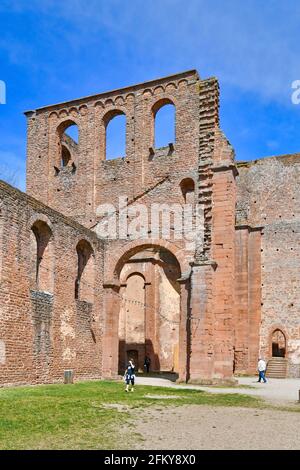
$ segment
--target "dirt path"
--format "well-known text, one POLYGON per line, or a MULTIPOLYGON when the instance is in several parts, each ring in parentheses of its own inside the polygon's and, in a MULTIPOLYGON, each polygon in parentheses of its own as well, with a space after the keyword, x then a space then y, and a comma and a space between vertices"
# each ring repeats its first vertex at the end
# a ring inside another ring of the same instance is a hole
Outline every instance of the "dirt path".
POLYGON ((138 449, 163 449, 172 450, 176 449, 193 450, 205 449, 209 450, 224 449, 250 450, 255 449, 300 449, 300 413, 274 410, 264 410, 248 408, 234 408, 187 405, 183 406, 146 409, 141 417, 140 409, 132 411, 135 429, 146 441, 137 444, 138 449))
POLYGON ((242 387, 220 387, 222 388, 192 385, 179 385, 164 378, 156 378, 143 376, 141 377, 137 377, 137 384, 148 385, 153 385, 165 387, 195 389, 213 393, 238 393, 245 394, 262 398, 268 402, 280 405, 287 405, 296 404, 299 398, 300 383, 300 379, 269 379, 267 384, 261 383, 257 383, 257 377, 244 377, 238 378, 239 383, 242 387), (249 385, 252 388, 242 388, 249 385))

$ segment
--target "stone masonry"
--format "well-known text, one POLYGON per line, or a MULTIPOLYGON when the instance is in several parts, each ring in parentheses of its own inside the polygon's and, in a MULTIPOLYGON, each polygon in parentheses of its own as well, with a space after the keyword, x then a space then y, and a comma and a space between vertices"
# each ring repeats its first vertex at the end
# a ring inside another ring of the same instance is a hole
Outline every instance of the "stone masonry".
POLYGON ((27 158, 27 194, 22 193, 1 181, 0 190, 0 385, 63 382, 65 370, 73 370, 75 380, 114 377, 123 372, 128 358, 133 357, 139 369, 143 370, 144 356, 150 356, 152 371, 176 373, 181 381, 206 382, 232 379, 234 374, 254 373, 259 354, 269 360, 279 349, 288 363, 288 375, 300 377, 300 275, 299 155, 275 157, 248 162, 235 162, 234 151, 219 126, 219 87, 216 78, 202 80, 194 69, 186 72, 137 85, 26 112, 28 131, 27 158), (191 205, 194 222, 200 210, 202 225, 194 243, 187 244, 181 236, 175 219, 170 218, 170 233, 165 237, 161 231, 165 204, 183 207, 187 202, 191 205), (126 116, 126 157, 106 160, 106 133, 109 122, 119 115, 126 116), (176 138, 165 147, 155 149, 155 121, 159 110, 169 104, 175 106, 176 138), (127 228, 135 219, 137 210, 151 210, 155 204, 162 206, 158 233, 149 225, 142 237, 133 237, 127 228), (99 227, 105 220, 108 225, 116 219, 125 233, 114 238, 99 235, 99 227), (64 132, 74 124, 79 128, 78 143, 64 132), (118 209, 105 217, 98 211, 104 204, 118 209), (280 336, 280 349, 275 343, 280 336), (125 204, 120 208, 120 196, 125 204))

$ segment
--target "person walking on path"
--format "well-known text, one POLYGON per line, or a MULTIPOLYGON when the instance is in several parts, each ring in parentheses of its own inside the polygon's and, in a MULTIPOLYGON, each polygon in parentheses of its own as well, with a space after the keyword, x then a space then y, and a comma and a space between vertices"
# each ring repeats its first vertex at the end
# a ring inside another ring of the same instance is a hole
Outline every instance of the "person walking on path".
POLYGON ((265 377, 266 367, 266 363, 263 358, 259 358, 258 365, 258 370, 259 376, 258 381, 260 384, 261 380, 263 380, 265 384, 267 381, 265 377))
POLYGON ((126 388, 125 391, 128 392, 129 392, 129 387, 131 384, 131 392, 135 391, 134 390, 135 380, 135 367, 134 363, 132 359, 130 359, 128 363, 127 367, 125 371, 125 375, 124 376, 126 384, 126 388))
POLYGON ((149 373, 151 362, 151 360, 149 356, 145 356, 144 364, 144 368, 145 368, 147 373, 149 373))

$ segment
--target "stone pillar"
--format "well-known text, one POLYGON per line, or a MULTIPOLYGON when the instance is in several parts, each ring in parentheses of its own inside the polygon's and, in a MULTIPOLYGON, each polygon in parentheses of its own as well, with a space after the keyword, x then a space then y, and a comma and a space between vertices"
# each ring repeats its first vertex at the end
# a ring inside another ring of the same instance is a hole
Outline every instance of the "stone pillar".
POLYGON ((233 314, 235 306, 234 301, 235 257, 235 223, 236 189, 235 176, 238 174, 235 166, 229 162, 227 162, 219 166, 213 168, 212 224, 212 246, 211 255, 217 266, 214 276, 213 288, 214 298, 213 304, 214 358, 214 365, 213 378, 218 379, 227 379, 232 377, 233 373, 234 347, 234 321, 233 314))
POLYGON ((119 342, 118 330, 119 322, 119 315, 121 299, 120 300, 119 292, 120 286, 116 284, 105 284, 104 287, 105 303, 104 301, 105 309, 105 320, 103 338, 103 348, 102 373, 103 377, 116 377, 118 374, 119 342))
POLYGON ((256 369, 259 350, 259 333, 261 313, 261 227, 257 227, 253 228, 247 225, 240 225, 236 227, 236 251, 235 274, 235 313, 234 317, 235 339, 235 372, 242 373, 255 373, 256 369))
POLYGON ((192 266, 191 283, 191 293, 190 304, 191 310, 190 333, 190 356, 188 376, 190 381, 194 382, 198 382, 210 380, 212 376, 214 353, 214 343, 212 317, 211 307, 212 299, 212 276, 214 265, 208 261, 203 261, 192 266))
POLYGON ((249 261, 248 265, 249 271, 249 314, 248 318, 249 330, 249 358, 248 373, 256 373, 258 356, 259 354, 259 340, 261 317, 261 304, 262 298, 261 289, 261 237, 262 227, 256 227, 251 229, 249 237, 249 261))
POLYGON ((248 310, 249 294, 248 287, 249 283, 248 272, 249 255, 248 251, 249 239, 249 234, 248 225, 236 226, 236 238, 235 277, 235 298, 234 321, 234 371, 238 373, 246 373, 248 366, 248 310))
POLYGON ((153 297, 153 286, 151 282, 145 282, 144 288, 145 290, 145 349, 145 353, 151 360, 151 369, 153 369, 155 365, 154 343, 155 333, 155 313, 153 305, 151 300, 153 297))
POLYGON ((183 278, 178 280, 180 287, 180 314, 179 337, 179 357, 178 380, 181 382, 185 382, 189 380, 190 360, 190 315, 191 315, 189 303, 190 301, 190 283, 189 279, 183 278))

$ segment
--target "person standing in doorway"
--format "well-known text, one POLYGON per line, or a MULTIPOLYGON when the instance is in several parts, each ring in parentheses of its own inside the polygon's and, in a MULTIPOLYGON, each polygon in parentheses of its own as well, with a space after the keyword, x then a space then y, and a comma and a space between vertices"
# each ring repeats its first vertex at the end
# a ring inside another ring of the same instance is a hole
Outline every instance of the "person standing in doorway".
POLYGON ((265 384, 267 381, 265 377, 266 369, 266 363, 263 358, 259 358, 258 365, 258 371, 259 375, 258 382, 260 383, 262 379, 265 384))
POLYGON ((135 380, 135 366, 133 360, 134 359, 130 359, 126 368, 124 378, 125 378, 126 386, 125 391, 128 392, 129 392, 129 388, 131 385, 131 392, 135 391, 134 390, 135 380))
POLYGON ((146 355, 145 357, 144 364, 144 369, 145 369, 148 374, 150 370, 151 361, 150 357, 146 355))

